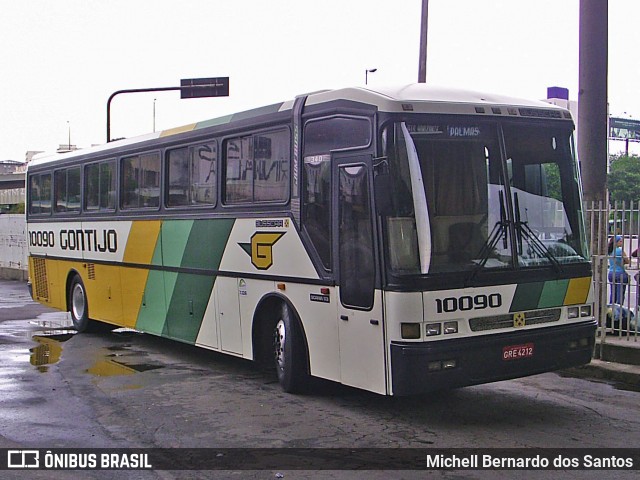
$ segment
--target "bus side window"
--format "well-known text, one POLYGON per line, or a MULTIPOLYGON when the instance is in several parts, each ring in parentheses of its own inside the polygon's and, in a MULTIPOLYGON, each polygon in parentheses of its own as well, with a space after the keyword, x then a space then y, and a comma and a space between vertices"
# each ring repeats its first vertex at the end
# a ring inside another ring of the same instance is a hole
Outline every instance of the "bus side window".
POLYGON ((167 201, 167 205, 171 207, 189 205, 189 194, 190 190, 189 173, 189 161, 188 156, 189 150, 186 146, 182 148, 175 149, 167 152, 167 174, 168 180, 167 201))
POLYGON ((254 156, 254 202, 279 202, 286 201, 288 197, 289 185, 290 140, 289 130, 266 133, 254 136, 253 152, 254 156))
POLYGON ((253 165, 251 148, 252 144, 252 137, 247 136, 238 138, 231 139, 226 142, 226 158, 224 199, 226 204, 239 204, 248 203, 253 200, 253 165))
POLYGON ((191 175, 190 179, 191 195, 191 204, 196 205, 215 205, 217 198, 216 182, 217 180, 217 143, 214 141, 210 143, 198 145, 191 148, 191 175))
POLYGON ((167 152, 167 180, 168 188, 166 192, 166 205, 170 207, 215 205, 217 196, 216 185, 217 143, 202 144, 174 149, 167 152))
POLYGON ((229 205, 240 204, 276 202, 281 203, 288 200, 289 184, 290 142, 290 133, 287 128, 273 132, 268 132, 230 139, 225 142, 226 155, 224 169, 224 202, 229 205))
POLYGON ((72 168, 57 170, 54 175, 54 179, 55 203, 54 207, 56 213, 67 212, 80 212, 80 167, 74 167, 72 168))
POLYGON ((101 210, 115 210, 116 204, 116 163, 114 159, 106 162, 102 162, 100 165, 99 181, 100 183, 99 206, 101 210))
POLYGON ((32 214, 49 214, 51 211, 51 176, 50 172, 45 174, 34 174, 30 176, 30 187, 29 191, 30 195, 29 200, 29 212, 32 214))
POLYGON ((128 157, 122 159, 121 207, 124 209, 154 207, 159 207, 160 175, 160 156, 156 153, 145 153, 145 154, 128 157))
POLYGON ((115 197, 116 193, 115 160, 111 160, 103 162, 96 163, 85 166, 84 171, 84 209, 87 211, 110 210, 115 210, 116 199, 115 197))
POLYGON ((63 212, 67 210, 67 170, 64 169, 55 171, 54 176, 54 211, 58 213, 63 212))
POLYGON ((139 160, 138 156, 124 158, 122 161, 121 200, 121 208, 126 209, 131 208, 135 208, 139 206, 139 186, 138 182, 139 160))

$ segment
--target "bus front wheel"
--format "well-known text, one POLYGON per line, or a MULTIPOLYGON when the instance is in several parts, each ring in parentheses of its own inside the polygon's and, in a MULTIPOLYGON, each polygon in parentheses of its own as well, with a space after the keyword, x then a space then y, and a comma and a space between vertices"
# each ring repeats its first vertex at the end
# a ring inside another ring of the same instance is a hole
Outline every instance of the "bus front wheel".
POLYGON ((75 275, 71 283, 69 291, 69 309, 74 327, 78 332, 83 332, 87 331, 89 326, 88 305, 86 293, 84 285, 79 275, 75 275))
POLYGON ((274 342, 275 364, 279 383, 285 392, 292 393, 300 393, 305 389, 307 381, 306 356, 301 330, 296 320, 295 315, 287 305, 283 304, 280 316, 276 324, 274 332, 274 342))

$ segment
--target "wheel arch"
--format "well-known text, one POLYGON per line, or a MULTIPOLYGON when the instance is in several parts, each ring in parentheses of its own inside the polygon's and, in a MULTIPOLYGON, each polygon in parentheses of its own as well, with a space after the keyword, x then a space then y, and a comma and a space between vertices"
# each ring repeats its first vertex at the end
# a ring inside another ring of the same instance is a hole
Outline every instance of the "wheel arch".
POLYGON ((264 365, 271 366, 273 362, 273 333, 280 316, 279 311, 285 304, 292 314, 303 341, 304 348, 305 368, 306 372, 310 374, 309 350, 307 338, 300 316, 291 302, 286 296, 276 293, 269 293, 259 300, 254 312, 252 326, 252 338, 253 358, 256 362, 264 365))
MULTIPOLYGON (((70 311, 71 305, 71 293, 70 291, 71 285, 75 276, 78 276, 84 285, 84 281, 81 274, 77 269, 71 268, 67 274, 65 285, 65 302, 67 311, 70 311)), ((85 289, 85 296, 86 294, 86 286, 85 289)))

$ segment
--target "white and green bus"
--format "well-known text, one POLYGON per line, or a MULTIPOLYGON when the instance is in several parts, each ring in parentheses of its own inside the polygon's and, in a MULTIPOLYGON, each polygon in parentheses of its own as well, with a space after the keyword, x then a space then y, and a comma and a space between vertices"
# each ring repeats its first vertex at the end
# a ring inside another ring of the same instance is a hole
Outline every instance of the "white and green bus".
POLYGON ((302 95, 291 101, 84 150, 38 158, 29 165, 27 209, 30 283, 35 300, 70 313, 78 332, 103 324, 129 328, 274 366, 285 392, 303 390, 311 375, 386 395, 405 395, 514 378, 589 363, 593 347, 596 324, 592 305, 591 268, 583 221, 580 180, 573 139, 574 125, 569 111, 546 103, 416 85, 392 89, 347 88, 302 95))

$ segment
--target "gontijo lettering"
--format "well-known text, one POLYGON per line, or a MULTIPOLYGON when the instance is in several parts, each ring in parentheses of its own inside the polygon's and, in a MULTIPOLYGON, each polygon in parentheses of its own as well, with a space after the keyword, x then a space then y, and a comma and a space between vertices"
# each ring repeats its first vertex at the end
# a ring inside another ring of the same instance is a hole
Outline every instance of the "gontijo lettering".
POLYGON ((80 251, 93 251, 104 252, 108 251, 112 253, 116 252, 118 247, 117 236, 117 232, 113 229, 99 231, 94 229, 88 229, 66 230, 64 229, 60 231, 60 246, 63 250, 80 251))
MULTIPOLYGON (((116 253, 118 248, 118 236, 115 229, 104 229, 100 230, 92 229, 63 229, 59 231, 58 243, 59 247, 63 250, 73 251, 104 252, 116 253)), ((52 248, 56 246, 56 234, 52 231, 41 231, 29 231, 29 246, 46 247, 52 248)))

